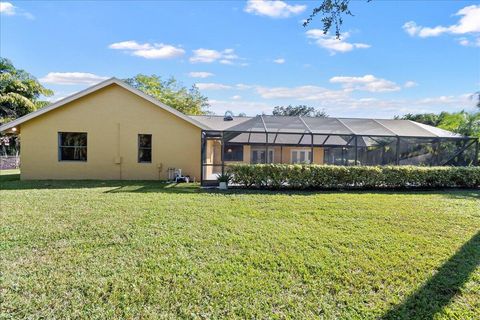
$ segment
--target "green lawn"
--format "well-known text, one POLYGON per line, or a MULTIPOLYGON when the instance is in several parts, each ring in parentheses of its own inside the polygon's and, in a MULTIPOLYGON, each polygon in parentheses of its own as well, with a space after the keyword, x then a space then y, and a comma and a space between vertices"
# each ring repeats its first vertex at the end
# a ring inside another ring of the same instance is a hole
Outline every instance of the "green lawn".
POLYGON ((224 193, 200 189, 197 185, 172 185, 149 182, 44 181, 20 182, 17 175, 1 175, 0 181, 0 318, 95 319, 118 318, 227 318, 456 319, 475 319, 480 313, 480 190, 413 192, 279 192, 231 191, 224 193))

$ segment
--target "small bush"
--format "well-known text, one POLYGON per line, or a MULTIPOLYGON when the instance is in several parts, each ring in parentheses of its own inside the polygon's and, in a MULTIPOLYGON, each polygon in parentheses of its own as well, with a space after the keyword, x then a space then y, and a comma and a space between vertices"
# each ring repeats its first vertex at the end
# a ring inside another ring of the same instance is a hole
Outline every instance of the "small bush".
POLYGON ((245 187, 268 188, 276 189, 280 188, 299 189, 324 189, 359 188, 437 188, 450 187, 473 188, 480 186, 480 167, 429 167, 407 166, 345 166, 311 165, 266 164, 248 165, 240 164, 229 167, 229 172, 233 177, 233 182, 245 187))

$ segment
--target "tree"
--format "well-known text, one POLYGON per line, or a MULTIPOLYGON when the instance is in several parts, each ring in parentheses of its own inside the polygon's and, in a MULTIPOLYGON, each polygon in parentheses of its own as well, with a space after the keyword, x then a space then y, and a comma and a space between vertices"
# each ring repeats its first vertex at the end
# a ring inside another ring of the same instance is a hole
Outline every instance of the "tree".
MULTIPOLYGON (((350 11, 349 6, 351 0, 323 0, 320 6, 314 8, 310 15, 303 24, 304 27, 308 26, 314 18, 318 15, 322 16, 321 20, 323 24, 323 33, 326 34, 334 25, 335 29, 336 38, 340 38, 341 32, 341 27, 343 23, 343 16, 348 15, 353 16, 352 12, 350 11)), ((372 0, 367 0, 368 3, 372 0)))
POLYGON ((467 136, 480 137, 480 112, 474 113, 469 113, 465 111, 451 113, 447 112, 442 112, 439 114, 425 113, 427 114, 407 114, 401 117, 396 116, 395 118, 398 119, 410 120, 425 124, 430 125, 467 136))
POLYGON ((409 113, 401 117, 399 116, 395 116, 395 119, 409 120, 425 124, 432 126, 436 126, 439 124, 440 118, 438 114, 431 113, 419 114, 413 114, 409 113))
POLYGON ((304 105, 299 105, 295 106, 290 105, 286 106, 276 106, 273 111, 272 114, 278 116, 295 116, 318 117, 328 117, 328 116, 324 110, 317 110, 313 107, 311 107, 304 105))
POLYGON ((480 108, 480 91, 475 92, 472 96, 472 99, 475 99, 477 101, 476 104, 476 106, 479 110, 480 108))
POLYGON ((149 75, 138 74, 132 78, 124 79, 125 82, 153 97, 165 104, 185 114, 196 115, 206 114, 208 112, 205 109, 209 106, 208 102, 208 98, 201 94, 196 86, 192 86, 191 88, 187 88, 182 85, 176 79, 172 77, 167 80, 162 80, 160 76, 155 75, 147 76, 149 75))
POLYGON ((48 104, 48 102, 40 100, 41 96, 49 96, 53 95, 53 91, 42 86, 35 77, 23 70, 15 68, 11 61, 5 58, 0 58, 0 124, 10 121, 34 111, 48 104))

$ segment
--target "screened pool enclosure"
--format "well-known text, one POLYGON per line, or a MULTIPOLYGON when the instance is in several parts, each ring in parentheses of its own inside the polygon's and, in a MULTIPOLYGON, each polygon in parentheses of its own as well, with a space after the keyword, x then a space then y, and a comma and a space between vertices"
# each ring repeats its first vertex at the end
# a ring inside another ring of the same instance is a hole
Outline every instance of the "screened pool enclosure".
POLYGON ((420 165, 461 166, 478 165, 479 139, 464 136, 430 126, 406 120, 301 117, 267 116, 249 117, 229 117, 199 116, 193 117, 213 130, 202 130, 202 182, 206 183, 216 181, 217 175, 225 171, 229 165, 237 163, 284 163, 288 164, 301 163, 340 165, 420 165))

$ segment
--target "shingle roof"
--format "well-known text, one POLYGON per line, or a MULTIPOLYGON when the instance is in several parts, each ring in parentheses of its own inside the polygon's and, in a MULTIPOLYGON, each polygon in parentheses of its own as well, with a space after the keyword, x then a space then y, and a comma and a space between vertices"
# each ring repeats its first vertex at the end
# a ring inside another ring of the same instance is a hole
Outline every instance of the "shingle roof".
POLYGON ((209 129, 203 125, 203 124, 175 109, 166 105, 158 100, 154 98, 118 79, 113 77, 87 88, 49 105, 7 123, 0 125, 0 132, 13 128, 23 123, 41 115, 63 106, 75 100, 111 85, 115 84, 148 101, 161 108, 202 129, 209 129))
POLYGON ((229 121, 224 121, 224 116, 208 115, 191 115, 190 117, 200 123, 209 128, 213 130, 223 131, 237 125, 252 119, 252 117, 233 117, 233 120, 229 121))

